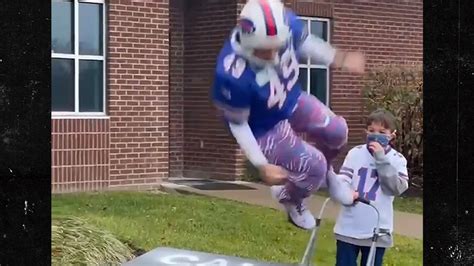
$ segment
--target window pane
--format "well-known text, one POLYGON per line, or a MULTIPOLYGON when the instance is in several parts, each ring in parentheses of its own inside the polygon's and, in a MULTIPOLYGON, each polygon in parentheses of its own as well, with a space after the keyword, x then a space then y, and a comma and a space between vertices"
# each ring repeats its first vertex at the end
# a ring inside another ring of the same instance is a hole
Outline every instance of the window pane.
POLYGON ((321 21, 313 21, 315 20, 311 21, 311 32, 312 34, 321 38, 326 41, 328 41, 328 27, 327 22, 321 21))
POLYGON ((307 91, 307 68, 300 68, 299 70, 299 74, 298 81, 300 83, 302 91, 307 91))
MULTIPOLYGON (((316 36, 323 39, 323 40, 328 41, 328 26, 327 22, 319 21, 311 21, 311 33, 316 36)), ((321 62, 317 62, 313 60, 311 60, 311 64, 318 64, 321 62)))
POLYGON ((52 8, 51 14, 52 18, 51 27, 51 47, 54 53, 63 53, 74 54, 74 41, 73 32, 74 34, 73 3, 70 1, 65 1, 53 0, 51 8, 52 8))
POLYGON ((79 5, 79 50, 80 54, 85 55, 102 55, 103 53, 102 49, 103 37, 103 23, 102 8, 103 8, 101 4, 81 3, 79 5))
POLYGON ((325 69, 321 69, 313 68, 311 69, 310 70, 310 93, 315 96, 321 101, 324 103, 327 103, 327 83, 328 85, 327 76, 327 70, 325 69))
POLYGON ((87 60, 80 60, 79 65, 79 112, 103 112, 103 61, 87 60))
POLYGON ((309 28, 309 20, 305 19, 298 19, 299 22, 303 24, 303 26, 307 28, 309 30, 308 26, 309 28))
POLYGON ((302 24, 307 27, 308 25, 308 20, 304 19, 298 18, 298 20, 300 23, 304 23, 302 24))
POLYGON ((52 111, 74 111, 74 60, 66 59, 52 59, 52 93, 52 111))

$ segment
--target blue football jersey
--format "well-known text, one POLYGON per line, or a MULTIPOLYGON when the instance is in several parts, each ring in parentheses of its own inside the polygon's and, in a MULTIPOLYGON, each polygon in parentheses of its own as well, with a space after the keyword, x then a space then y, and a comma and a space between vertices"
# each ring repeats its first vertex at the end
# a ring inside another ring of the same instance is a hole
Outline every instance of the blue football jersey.
POLYGON ((226 119, 237 123, 242 114, 248 117, 248 123, 256 139, 263 135, 281 121, 289 118, 296 106, 298 98, 301 93, 301 87, 298 82, 299 70, 298 56, 296 51, 301 42, 306 38, 307 32, 303 24, 299 21, 294 13, 288 12, 287 17, 291 32, 291 39, 279 53, 280 61, 278 65, 273 68, 257 68, 251 65, 241 56, 236 53, 232 46, 231 37, 226 41, 217 58, 215 76, 212 89, 213 102, 227 113, 226 119))

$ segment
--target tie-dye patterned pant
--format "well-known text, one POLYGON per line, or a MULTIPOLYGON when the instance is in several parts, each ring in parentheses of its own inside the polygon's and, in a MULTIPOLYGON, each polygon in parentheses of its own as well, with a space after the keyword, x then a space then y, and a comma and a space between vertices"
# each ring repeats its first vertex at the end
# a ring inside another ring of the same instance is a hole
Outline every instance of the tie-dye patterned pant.
POLYGON ((280 202, 289 201, 297 204, 310 195, 312 191, 317 190, 321 185, 325 184, 326 174, 329 166, 331 162, 346 143, 348 130, 346 122, 342 117, 337 116, 314 96, 303 93, 299 98, 297 107, 289 120, 282 121, 266 134, 257 140, 264 154, 270 163, 278 165, 283 167, 289 171, 289 180, 279 196, 280 202), (311 145, 295 134, 298 133, 305 133, 308 140, 315 143, 316 147, 311 145))

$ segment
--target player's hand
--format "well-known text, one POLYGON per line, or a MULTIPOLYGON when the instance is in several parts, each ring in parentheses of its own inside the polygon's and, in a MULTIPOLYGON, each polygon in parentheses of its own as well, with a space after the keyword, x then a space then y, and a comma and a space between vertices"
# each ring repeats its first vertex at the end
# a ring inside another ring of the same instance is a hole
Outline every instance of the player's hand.
POLYGON ((355 200, 359 197, 359 193, 356 191, 354 191, 352 192, 353 196, 352 194, 353 198, 353 202, 355 202, 355 200))
POLYGON ((373 153, 382 152, 384 152, 384 148, 377 142, 370 142, 368 146, 369 150, 373 153))
POLYGON ((354 73, 361 74, 365 72, 365 59, 364 55, 360 52, 346 52, 345 56, 343 59, 341 67, 346 70, 354 73))
POLYGON ((261 166, 258 168, 263 181, 269 185, 281 185, 285 184, 288 178, 288 172, 283 168, 279 166, 272 164, 268 164, 261 166))

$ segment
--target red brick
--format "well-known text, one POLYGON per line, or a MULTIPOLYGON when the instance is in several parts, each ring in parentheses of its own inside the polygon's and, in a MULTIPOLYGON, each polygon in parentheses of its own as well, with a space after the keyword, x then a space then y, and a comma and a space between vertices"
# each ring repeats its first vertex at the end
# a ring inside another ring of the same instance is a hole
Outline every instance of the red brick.
MULTIPOLYGON (((107 136, 109 124, 107 119, 52 119, 52 136, 52 153, 53 157, 52 164, 52 178, 53 192, 62 192, 73 191, 78 183, 85 183, 89 189, 96 190, 101 188, 94 178, 101 177, 100 181, 105 181, 108 177, 101 174, 104 170, 99 164, 108 164, 108 147, 107 143, 101 142, 92 142, 91 139, 97 139, 104 135, 107 136), (101 156, 104 162, 100 162, 97 158, 101 156), (89 172, 83 170, 87 168, 89 172), (89 141, 84 140, 89 139, 89 141)), ((109 167, 105 167, 107 172, 109 167)))

